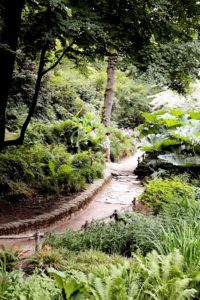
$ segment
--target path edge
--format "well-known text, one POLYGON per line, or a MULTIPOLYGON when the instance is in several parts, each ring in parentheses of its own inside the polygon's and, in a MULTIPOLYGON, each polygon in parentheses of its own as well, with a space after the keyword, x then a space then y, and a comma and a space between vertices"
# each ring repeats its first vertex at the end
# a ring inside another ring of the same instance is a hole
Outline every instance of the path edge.
POLYGON ((24 233, 31 230, 31 231, 36 230, 42 228, 46 228, 51 225, 53 225, 57 222, 62 220, 64 218, 69 217, 80 210, 87 206, 92 200, 95 195, 112 179, 112 175, 110 170, 106 169, 104 173, 104 177, 101 179, 96 179, 93 183, 89 185, 87 189, 73 199, 66 203, 62 205, 58 208, 47 213, 44 213, 38 216, 31 219, 26 219, 13 222, 10 222, 6 224, 0 225, 0 236, 24 233))

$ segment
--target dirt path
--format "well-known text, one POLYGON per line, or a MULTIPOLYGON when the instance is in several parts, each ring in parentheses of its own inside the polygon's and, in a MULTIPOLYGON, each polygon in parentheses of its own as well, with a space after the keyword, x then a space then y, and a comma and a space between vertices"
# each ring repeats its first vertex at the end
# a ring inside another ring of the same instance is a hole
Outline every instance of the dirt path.
POLYGON ((115 210, 119 211, 124 210, 129 207, 132 203, 133 199, 141 194, 143 190, 143 187, 140 182, 136 178, 133 174, 133 170, 136 168, 138 155, 141 155, 141 153, 137 153, 136 155, 123 159, 120 163, 113 163, 107 164, 107 168, 111 170, 113 177, 110 183, 104 187, 104 189, 94 197, 92 202, 84 209, 74 216, 62 223, 57 225, 51 230, 57 232, 62 232, 68 229, 76 230, 80 229, 85 223, 89 223, 94 220, 99 220, 104 219, 108 217, 113 214, 115 210))
MULTIPOLYGON (((63 232, 67 229, 78 230, 87 223, 89 223, 94 220, 99 220, 107 218, 113 214, 115 210, 120 211, 125 210, 132 205, 133 199, 138 196, 143 192, 144 188, 141 183, 141 182, 136 179, 136 176, 133 175, 133 171, 136 167, 138 163, 138 157, 142 155, 142 152, 138 151, 135 155, 128 157, 124 159, 118 163, 111 163, 107 164, 107 168, 112 172, 113 177, 110 183, 105 186, 102 191, 97 194, 89 205, 82 210, 76 214, 71 216, 70 219, 64 219, 46 229, 40 230, 40 232, 63 232)), ((34 245, 34 241, 25 239, 26 240, 17 240, 17 242, 12 240, 0 240, 0 244, 5 244, 9 245, 18 244, 21 248, 26 249, 32 249, 34 245)))

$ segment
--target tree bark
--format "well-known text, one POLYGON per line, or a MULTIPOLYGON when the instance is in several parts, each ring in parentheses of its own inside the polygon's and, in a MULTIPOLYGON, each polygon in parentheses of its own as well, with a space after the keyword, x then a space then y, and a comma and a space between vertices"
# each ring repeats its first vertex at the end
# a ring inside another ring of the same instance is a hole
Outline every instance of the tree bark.
POLYGON ((35 87, 35 91, 33 97, 32 103, 31 103, 27 117, 22 127, 19 138, 14 140, 6 141, 4 142, 3 147, 14 145, 22 145, 24 140, 26 130, 30 122, 35 110, 37 103, 39 93, 41 84, 41 81, 44 74, 43 75, 43 70, 45 63, 45 57, 46 51, 47 51, 45 46, 44 46, 41 52, 40 61, 38 70, 36 83, 35 87))
POLYGON ((70 51, 72 46, 74 42, 71 43, 71 44, 64 49, 62 54, 52 66, 45 70, 44 71, 45 59, 45 55, 47 50, 45 46, 43 48, 41 52, 40 61, 37 76, 34 95, 33 94, 33 99, 30 107, 28 115, 22 127, 19 138, 13 140, 5 141, 4 142, 2 148, 13 145, 22 145, 24 140, 26 130, 30 122, 35 110, 37 103, 39 93, 41 84, 42 77, 51 70, 55 68, 59 63, 67 52, 68 51, 70 51))
POLYGON ((115 69, 117 61, 117 55, 115 54, 111 54, 108 58, 107 77, 107 83, 104 98, 104 103, 102 119, 102 123, 107 127, 109 126, 111 119, 111 114, 113 105, 113 101, 115 92, 114 90, 115 78, 115 69))
POLYGON ((9 89, 11 85, 14 66, 16 54, 17 43, 20 25, 21 23, 21 17, 22 11, 24 4, 24 0, 1 0, 1 5, 3 12, 2 11, 3 27, 1 32, 0 41, 0 85, 0 151, 3 147, 5 137, 6 111, 8 97, 9 89))
POLYGON ((45 63, 46 46, 45 48, 44 46, 41 52, 40 60, 37 77, 35 89, 32 102, 30 107, 28 115, 22 127, 20 135, 20 144, 23 144, 24 139, 26 130, 34 113, 37 103, 39 93, 41 84, 41 82, 43 75, 43 70, 45 63))

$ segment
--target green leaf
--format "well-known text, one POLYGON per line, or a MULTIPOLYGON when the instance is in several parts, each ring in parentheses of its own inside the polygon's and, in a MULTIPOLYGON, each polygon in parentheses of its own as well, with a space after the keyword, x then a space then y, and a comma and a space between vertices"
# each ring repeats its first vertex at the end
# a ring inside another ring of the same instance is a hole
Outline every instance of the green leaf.
POLYGON ((157 111, 159 112, 151 113, 146 113, 146 112, 142 114, 142 115, 148 123, 152 122, 156 123, 157 121, 157 116, 159 116, 165 113, 165 111, 157 111))
POLYGON ((191 118, 196 120, 200 120, 200 111, 189 111, 189 114, 191 118))
POLYGON ((157 120, 160 122, 158 123, 165 124, 169 127, 178 126, 176 125, 180 125, 183 123, 174 116, 169 113, 166 113, 162 115, 157 117, 157 120))
POLYGON ((185 155, 172 153, 170 154, 159 155, 158 158, 167 163, 177 166, 187 167, 198 166, 199 168, 200 164, 200 156, 194 156, 186 157, 185 155))
POLYGON ((53 275, 54 278, 59 288, 60 289, 62 290, 64 286, 63 285, 63 281, 66 277, 66 275, 62 272, 56 270, 52 268, 49 268, 48 271, 51 275, 53 275))
POLYGON ((175 131, 171 131, 171 134, 177 138, 183 141, 185 141, 192 144, 196 144, 200 143, 199 132, 200 134, 200 123, 199 126, 194 126, 188 125, 177 128, 175 131))
POLYGON ((70 298, 73 294, 75 292, 79 290, 79 288, 83 286, 83 283, 78 283, 76 279, 72 277, 70 277, 68 278, 63 281, 63 285, 67 298, 67 299, 71 299, 70 298))
POLYGON ((185 112, 182 111, 177 109, 171 109, 170 112, 170 114, 176 117, 180 117, 180 116, 184 115, 185 112))
POLYGON ((150 152, 157 151, 162 149, 162 147, 166 147, 172 145, 180 144, 180 142, 175 139, 171 139, 168 135, 158 134, 149 134, 149 135, 145 137, 142 141, 142 150, 147 151, 145 152, 150 152))

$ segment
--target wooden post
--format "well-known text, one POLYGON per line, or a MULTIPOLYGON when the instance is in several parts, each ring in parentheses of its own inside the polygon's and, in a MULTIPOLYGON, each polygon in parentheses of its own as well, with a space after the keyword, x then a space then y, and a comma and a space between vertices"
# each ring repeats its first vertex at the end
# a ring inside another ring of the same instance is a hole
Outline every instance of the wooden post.
POLYGON ((35 254, 39 249, 39 244, 40 234, 38 228, 35 233, 35 254))

